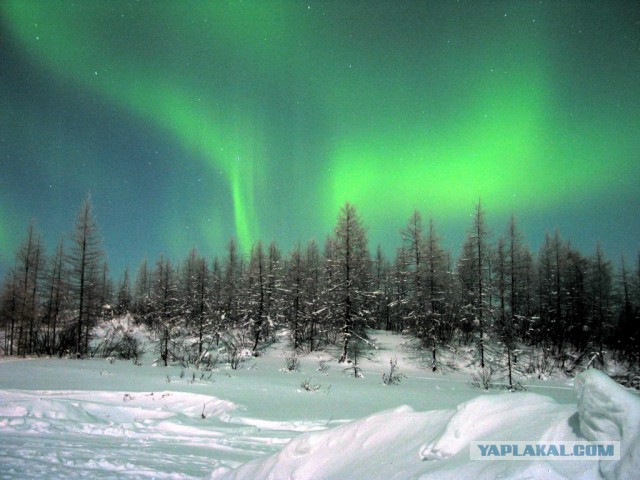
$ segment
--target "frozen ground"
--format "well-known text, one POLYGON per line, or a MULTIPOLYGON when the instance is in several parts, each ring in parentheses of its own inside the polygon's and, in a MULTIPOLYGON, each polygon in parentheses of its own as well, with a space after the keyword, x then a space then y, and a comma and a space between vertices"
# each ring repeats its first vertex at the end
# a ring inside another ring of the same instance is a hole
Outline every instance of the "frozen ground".
POLYGON ((627 478, 628 473, 638 471, 640 408, 637 396, 622 389, 597 372, 578 378, 576 391, 572 379, 527 380, 528 393, 483 393, 469 386, 469 375, 447 368, 443 374, 427 371, 401 336, 379 332, 374 335, 377 346, 360 359, 365 378, 355 378, 327 354, 312 354, 302 357, 299 372, 283 372, 285 344, 275 344, 263 356, 247 360, 240 370, 230 370, 221 363, 217 371, 203 372, 178 366, 153 367, 149 358, 141 367, 125 361, 40 359, 0 360, 0 478, 212 478, 221 479, 298 478, 553 478, 627 478), (614 464, 601 462, 469 461, 469 441, 476 440, 593 440, 622 439, 623 460, 614 464), (405 377, 399 385, 384 386, 380 377, 394 356, 405 377), (319 371, 320 360, 327 360, 327 371, 319 371), (304 382, 314 387, 311 392, 301 387, 304 382))

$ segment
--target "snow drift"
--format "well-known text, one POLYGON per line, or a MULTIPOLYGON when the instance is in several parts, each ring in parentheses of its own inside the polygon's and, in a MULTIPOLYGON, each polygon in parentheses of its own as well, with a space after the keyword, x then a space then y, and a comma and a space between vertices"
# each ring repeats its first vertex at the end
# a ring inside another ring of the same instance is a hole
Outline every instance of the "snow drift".
POLYGON ((313 432, 296 437, 277 454, 250 462, 235 470, 219 469, 212 473, 213 479, 337 479, 358 478, 381 479, 436 478, 440 479, 469 478, 581 478, 630 479, 640 468, 640 399, 597 370, 588 370, 576 378, 577 406, 561 405, 549 397, 530 393, 508 393, 480 396, 458 406, 456 410, 417 412, 408 407, 402 407, 321 432, 313 432), (542 460, 520 461, 469 461, 469 443, 474 440, 548 441, 594 441, 617 440, 621 442, 621 461, 566 461, 546 462, 542 460))
POLYGON ((606 479, 625 479, 636 478, 640 469, 640 400, 638 396, 626 390, 618 385, 604 373, 592 369, 578 376, 576 380, 575 386, 578 397, 578 406, 580 430, 585 439, 592 441, 613 440, 621 441, 621 457, 619 462, 600 462, 600 471, 606 479))

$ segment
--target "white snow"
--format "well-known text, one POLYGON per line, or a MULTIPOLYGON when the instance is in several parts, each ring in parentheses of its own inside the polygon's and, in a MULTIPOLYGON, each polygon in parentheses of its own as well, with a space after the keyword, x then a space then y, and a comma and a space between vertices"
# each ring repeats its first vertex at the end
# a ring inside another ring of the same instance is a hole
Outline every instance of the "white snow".
MULTIPOLYGON (((443 429, 432 442, 425 444, 421 449, 420 456, 426 460, 439 460, 446 459, 469 447, 470 441, 475 440, 515 440, 511 431, 516 424, 518 428, 528 419, 539 419, 563 413, 567 407, 562 407, 550 398, 531 393, 515 393, 496 396, 483 395, 458 406, 456 412, 443 429), (505 412, 508 412, 508 423, 505 423, 505 412)), ((528 431, 529 440, 532 432, 528 431)))
POLYGON ((633 478, 640 474, 640 401, 638 396, 620 387, 606 375, 598 370, 591 369, 576 377, 576 390, 578 397, 578 407, 581 432, 585 439, 593 441, 604 440, 621 441, 621 458, 619 462, 600 462, 600 471, 606 479, 624 479, 633 478))
POLYGON ((400 336, 377 331, 374 335, 376 347, 363 354, 359 362, 365 377, 358 380, 326 353, 302 355, 299 372, 282 372, 286 345, 279 342, 258 358, 247 359, 242 369, 232 370, 222 364, 217 371, 205 372, 176 366, 153 367, 150 355, 138 367, 129 361, 42 359, 0 361, 0 478, 116 478, 313 479, 506 478, 594 478, 627 479, 639 471, 640 399, 599 372, 591 369, 577 377, 573 391, 573 379, 527 380, 529 393, 481 392, 469 386, 469 375, 450 369, 432 374, 400 336), (473 440, 554 441, 593 440, 621 440, 621 461, 471 461, 469 445, 473 440), (394 356, 405 377, 399 385, 383 386, 381 376, 394 356), (307 380, 320 386, 317 391, 305 391, 300 385, 307 380), (328 371, 318 371, 320 359, 327 362, 328 371))
POLYGON ((357 478, 380 479, 431 478, 446 479, 469 478, 479 479, 566 478, 592 479, 600 478, 600 472, 607 478, 620 480, 633 478, 638 471, 640 416, 640 398, 628 392, 597 370, 589 370, 579 376, 576 383, 578 406, 562 405, 550 397, 529 393, 506 393, 498 395, 482 395, 460 405, 454 410, 416 412, 405 406, 394 410, 372 415, 360 420, 322 432, 306 434, 293 440, 278 453, 266 459, 257 459, 233 471, 217 470, 211 477, 215 479, 338 479, 357 478), (469 444, 475 439, 511 441, 588 441, 622 440, 622 456, 620 461, 577 461, 547 462, 538 459, 529 461, 469 461, 469 444))

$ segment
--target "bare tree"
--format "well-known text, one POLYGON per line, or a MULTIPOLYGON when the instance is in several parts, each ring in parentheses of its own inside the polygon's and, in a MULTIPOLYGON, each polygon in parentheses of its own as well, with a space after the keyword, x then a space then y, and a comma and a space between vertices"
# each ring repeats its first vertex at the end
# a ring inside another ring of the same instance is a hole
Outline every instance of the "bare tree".
POLYGON ((14 355, 14 348, 16 323, 18 323, 20 287, 18 274, 16 268, 12 268, 4 277, 0 291, 0 318, 4 324, 4 353, 10 355, 14 355))
POLYGON ((425 240, 424 255, 425 275, 425 301, 427 305, 427 336, 432 352, 432 360, 431 367, 434 372, 437 367, 437 347, 440 337, 444 337, 443 324, 443 319, 445 314, 447 301, 445 296, 447 279, 447 255, 440 245, 440 240, 436 232, 435 226, 433 218, 430 218, 427 237, 425 240))
POLYGON ((180 327, 181 319, 177 295, 178 293, 174 270, 171 262, 163 257, 160 257, 153 272, 153 279, 151 295, 151 306, 149 314, 151 327, 159 333, 159 338, 158 351, 164 366, 168 366, 169 358, 174 358, 171 350, 174 331, 180 327))
POLYGON ((33 224, 28 227, 27 238, 19 249, 16 256, 17 264, 17 270, 20 280, 17 323, 18 332, 17 339, 17 355, 25 355, 34 353, 36 345, 36 335, 38 312, 40 301, 39 297, 41 285, 41 279, 45 260, 44 251, 40 236, 35 230, 33 224))
POLYGON ((481 368, 485 367, 485 346, 486 324, 490 302, 488 298, 490 291, 488 287, 490 247, 488 241, 488 233, 485 221, 485 215, 479 200, 476 205, 472 224, 467 239, 464 244, 458 268, 459 272, 463 278, 464 285, 469 302, 470 312, 473 316, 474 329, 478 332, 478 347, 481 368))
POLYGON ((421 215, 416 209, 409 219, 406 226, 402 231, 403 244, 408 255, 408 272, 411 279, 409 286, 410 288, 409 292, 408 319, 412 324, 415 335, 425 344, 427 340, 426 309, 425 302, 425 295, 423 283, 424 271, 424 266, 422 261, 424 248, 423 241, 423 228, 421 215))
POLYGON ((333 284, 337 301, 335 314, 340 318, 342 342, 339 363, 347 361, 350 344, 353 336, 363 330, 366 315, 365 311, 369 272, 369 256, 365 229, 354 206, 347 202, 341 209, 335 229, 335 260, 333 266, 333 284))
POLYGON ((77 324, 75 344, 75 353, 79 356, 86 354, 89 341, 91 323, 95 317, 95 301, 98 296, 97 288, 100 280, 99 273, 102 264, 103 254, 97 226, 93 213, 93 208, 90 196, 87 196, 83 202, 79 213, 77 217, 74 232, 71 239, 71 249, 67 259, 70 271, 70 280, 73 296, 75 300, 77 324))
POLYGON ((45 308, 44 321, 46 328, 44 345, 46 352, 50 355, 56 354, 61 354, 64 347, 58 340, 60 321, 67 307, 68 289, 68 277, 64 262, 64 241, 60 240, 55 253, 51 259, 46 277, 47 285, 47 299, 45 303, 45 308))

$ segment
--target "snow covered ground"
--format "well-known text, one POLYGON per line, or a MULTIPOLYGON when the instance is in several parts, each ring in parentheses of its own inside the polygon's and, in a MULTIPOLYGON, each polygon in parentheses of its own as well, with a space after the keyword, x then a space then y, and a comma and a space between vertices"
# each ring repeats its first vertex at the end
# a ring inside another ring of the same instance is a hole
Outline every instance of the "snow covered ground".
POLYGON ((299 372, 284 371, 285 343, 275 344, 261 357, 248 359, 238 371, 221 365, 213 371, 153 366, 149 357, 138 366, 126 361, 49 359, 0 360, 0 478, 213 478, 217 479, 466 478, 628 478, 640 469, 640 399, 595 370, 577 378, 575 389, 573 379, 527 380, 527 393, 482 392, 469 386, 469 374, 450 370, 433 373, 424 368, 403 337, 378 331, 373 337, 378 348, 371 350, 359 360, 365 378, 356 378, 325 353, 302 356, 299 372), (469 444, 474 440, 570 441, 575 440, 621 440, 622 459, 618 462, 592 461, 470 461, 469 444), (395 356, 405 378, 397 385, 384 386, 380 377, 395 356), (327 362, 320 372, 320 361, 327 362))

